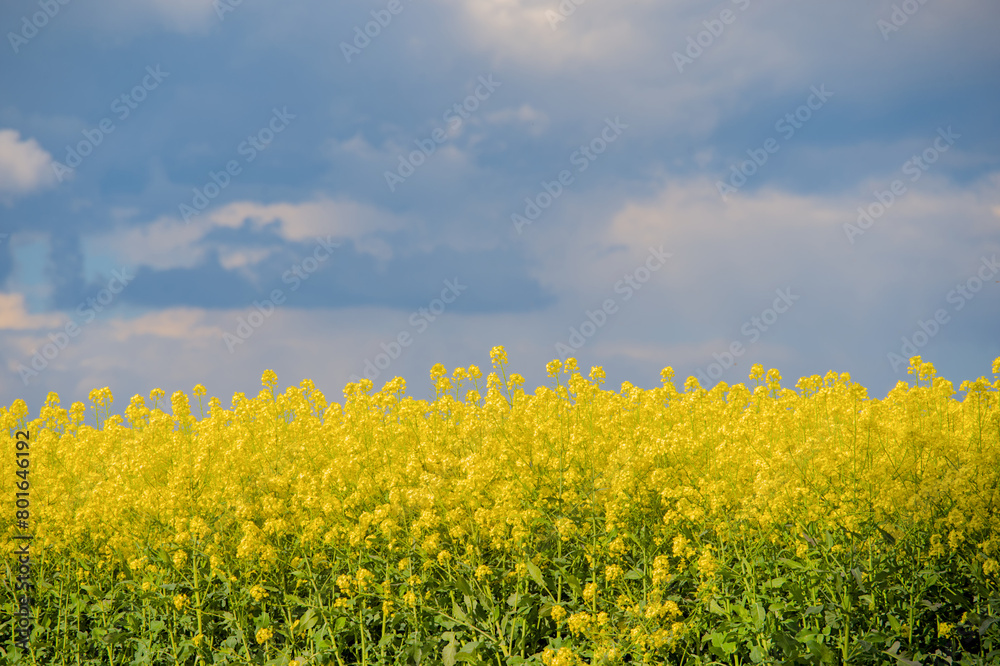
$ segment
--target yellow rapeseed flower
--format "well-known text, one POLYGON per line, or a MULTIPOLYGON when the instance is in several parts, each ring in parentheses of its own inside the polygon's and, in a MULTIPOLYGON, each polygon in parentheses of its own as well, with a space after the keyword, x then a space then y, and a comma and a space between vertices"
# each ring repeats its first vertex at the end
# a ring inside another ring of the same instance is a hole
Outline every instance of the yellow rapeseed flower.
POLYGON ((553 620, 558 624, 567 614, 564 608, 560 605, 554 605, 551 610, 551 616, 553 620))
POLYGON ((544 666, 576 666, 581 663, 580 659, 572 649, 567 647, 560 647, 557 651, 546 647, 542 654, 542 662, 544 666))
MULTIPOLYGON (((495 347, 488 379, 474 365, 448 374, 440 363, 431 372, 449 392, 430 400, 408 397, 401 377, 375 392, 372 379, 347 386, 342 403, 328 402, 308 379, 280 393, 273 370, 261 376, 265 391, 234 394, 230 410, 196 384, 193 393, 202 408, 191 414, 187 394, 177 391, 166 405, 162 388, 131 400, 123 415, 110 413, 113 396, 106 386, 65 410, 51 392, 34 422, 23 399, 0 409, 0 425, 31 430, 38 469, 45 469, 46 501, 32 505, 31 526, 39 548, 68 553, 63 577, 102 589, 124 574, 127 591, 172 605, 178 616, 217 612, 217 598, 203 596, 217 576, 251 605, 268 601, 268 589, 295 578, 295 588, 311 589, 309 574, 335 580, 334 615, 359 616, 379 605, 402 622, 421 621, 410 609, 448 612, 450 586, 462 575, 506 598, 535 590, 534 565, 546 573, 542 587, 570 562, 584 587, 572 605, 549 608, 563 635, 582 634, 572 650, 544 652, 545 664, 581 663, 573 650, 586 651, 593 663, 631 652, 636 662, 661 663, 686 630, 694 645, 705 627, 703 613, 694 611, 688 627, 673 596, 678 577, 696 604, 732 596, 719 577, 723 567, 743 570, 748 553, 843 559, 853 552, 904 550, 921 554, 921 566, 936 568, 953 556, 975 562, 981 577, 992 584, 1000 573, 1000 520, 980 481, 994 477, 1000 443, 995 437, 1000 379, 963 382, 959 393, 918 356, 910 360, 918 386, 902 381, 882 399, 872 398, 844 372, 813 375, 782 389, 780 372, 754 364, 748 385, 702 387, 692 377, 681 394, 669 366, 659 374, 664 385, 648 390, 624 381, 618 391, 605 389, 601 367, 582 377, 575 358, 545 364, 551 386, 528 393, 502 347, 495 347), (833 541, 812 547, 796 536, 804 525, 833 541), (149 535, 135 544, 126 534, 149 535)), ((869 631, 887 611, 877 596, 862 601, 858 631, 869 631)), ((954 637, 958 627, 945 622, 935 626, 943 639, 954 637)), ((202 651, 211 641, 191 630, 202 651)), ((13 554, 9 538, 0 550, 13 554)), ((726 584, 750 581, 742 574, 726 584)), ((304 625, 291 623, 296 638, 304 625)), ((1000 376, 1000 357, 991 367, 1000 376)))
POLYGON ((490 353, 491 361, 494 367, 497 367, 502 365, 506 365, 508 361, 505 349, 503 346, 496 346, 491 349, 490 353))
POLYGON ((273 630, 270 628, 261 628, 256 632, 255 639, 258 644, 263 644, 269 640, 273 637, 273 630))
POLYGON ((268 387, 272 389, 277 386, 277 377, 276 373, 272 370, 269 369, 264 371, 261 378, 262 385, 268 387))
POLYGON ((568 618, 567 625, 570 632, 579 636, 585 634, 593 621, 593 617, 589 614, 585 612, 578 612, 580 613, 575 613, 568 618))
POLYGON ((356 580, 359 590, 366 590, 373 580, 374 582, 375 576, 370 571, 364 568, 359 568, 356 574, 356 580))

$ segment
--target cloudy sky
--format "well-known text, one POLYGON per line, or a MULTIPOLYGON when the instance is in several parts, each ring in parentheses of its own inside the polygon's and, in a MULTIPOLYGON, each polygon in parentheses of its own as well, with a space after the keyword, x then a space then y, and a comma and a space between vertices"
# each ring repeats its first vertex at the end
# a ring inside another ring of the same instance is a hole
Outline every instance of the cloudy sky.
POLYGON ((264 369, 276 370, 282 388, 309 378, 334 401, 348 382, 368 375, 378 388, 394 376, 406 377, 411 395, 429 396, 431 365, 489 367, 489 348, 505 344, 512 368, 532 387, 545 382, 545 362, 573 355, 585 369, 604 365, 611 389, 626 381, 652 388, 665 365, 706 385, 745 382, 752 363, 778 368, 789 387, 803 376, 847 371, 879 398, 907 375, 905 358, 917 352, 955 383, 985 375, 1000 352, 1000 40, 1000 5, 985 0, 807 3, 784 0, 657 1, 645 0, 380 0, 352 3, 215 0, 12 0, 0 14, 0 404, 24 398, 35 415, 50 390, 67 406, 108 385, 121 412, 134 394, 205 387, 228 407, 235 391, 256 395, 264 369))

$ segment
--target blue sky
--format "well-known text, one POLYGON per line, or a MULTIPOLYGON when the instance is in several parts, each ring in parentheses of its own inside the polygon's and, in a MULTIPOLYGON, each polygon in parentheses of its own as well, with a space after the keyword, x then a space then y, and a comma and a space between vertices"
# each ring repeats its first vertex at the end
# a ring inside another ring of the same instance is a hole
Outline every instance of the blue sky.
POLYGON ((1000 100, 1000 6, 986 2, 650 2, 646 0, 382 0, 352 4, 192 0, 5 2, 0 23, 0 404, 23 398, 35 414, 50 390, 67 406, 108 385, 120 411, 134 394, 205 387, 228 406, 235 391, 256 394, 264 369, 274 369, 283 388, 309 378, 334 401, 346 383, 368 374, 379 388, 394 376, 406 377, 411 394, 427 398, 431 365, 489 367, 489 348, 502 344, 530 388, 546 382, 544 364, 573 354, 583 368, 604 365, 610 385, 657 386, 664 365, 705 385, 745 382, 752 363, 778 368, 789 387, 803 376, 846 371, 878 398, 907 376, 904 359, 916 351, 956 384, 985 375, 1000 352, 1000 144, 996 116, 1000 100))

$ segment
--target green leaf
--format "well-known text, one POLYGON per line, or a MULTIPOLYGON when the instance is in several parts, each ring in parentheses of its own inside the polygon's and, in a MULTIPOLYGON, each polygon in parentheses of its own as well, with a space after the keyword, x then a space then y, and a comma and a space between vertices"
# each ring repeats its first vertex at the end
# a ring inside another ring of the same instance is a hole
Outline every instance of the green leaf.
POLYGON ((890 614, 887 617, 891 626, 894 631, 898 633, 901 630, 902 624, 894 615, 890 614))
POLYGON ((302 616, 299 623, 296 627, 296 630, 306 632, 310 631, 317 623, 318 619, 311 607, 302 616))
POLYGON ((453 606, 452 611, 454 616, 459 620, 468 624, 469 620, 465 612, 460 608, 456 602, 453 602, 453 606))
POLYGON ((909 660, 897 654, 900 647, 900 641, 895 641, 888 651, 883 651, 883 653, 892 657, 897 660, 897 663, 903 664, 906 666, 922 666, 919 662, 909 660))
POLYGON ((564 577, 569 584, 574 593, 578 597, 582 597, 582 588, 580 584, 578 579, 573 575, 568 573, 564 570, 560 569, 564 577))
POLYGON ((526 564, 527 570, 532 579, 542 588, 548 591, 548 589, 544 581, 541 573, 537 566, 531 561, 527 559, 526 564))
POLYGON ((457 653, 456 645, 454 641, 454 636, 452 635, 448 644, 442 649, 442 661, 444 666, 454 666, 456 662, 456 651, 457 653))
POLYGON ((472 597, 473 593, 467 581, 460 577, 454 578, 454 582, 457 587, 464 595, 472 597))

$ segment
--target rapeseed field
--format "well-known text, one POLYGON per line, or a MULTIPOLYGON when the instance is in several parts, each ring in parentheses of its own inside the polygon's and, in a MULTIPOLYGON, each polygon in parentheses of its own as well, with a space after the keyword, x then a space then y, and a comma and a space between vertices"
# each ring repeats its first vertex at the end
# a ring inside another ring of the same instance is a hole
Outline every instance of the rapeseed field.
POLYGON ((277 665, 484 664, 1000 664, 1000 357, 992 365, 993 380, 966 381, 957 390, 919 357, 910 358, 910 378, 878 400, 844 374, 806 377, 788 389, 777 370, 753 366, 748 383, 704 389, 691 377, 678 389, 672 368, 663 369, 661 388, 608 390, 599 366, 584 376, 573 359, 548 363, 549 384, 526 393, 521 375, 509 373, 505 350, 496 346, 487 377, 476 367, 431 370, 435 400, 409 398, 399 377, 375 393, 369 380, 345 387, 342 403, 330 402, 308 379, 280 393, 275 372, 265 371, 256 397, 236 393, 228 410, 199 384, 192 393, 136 395, 120 415, 107 387, 65 410, 54 392, 33 420, 22 400, 0 410, 5 437, 2 447, 4 556, 0 656, 3 664, 273 664, 277 665), (21 534, 30 534, 30 610, 18 588, 21 534), (15 486, 30 494, 30 510, 15 506, 15 486))

